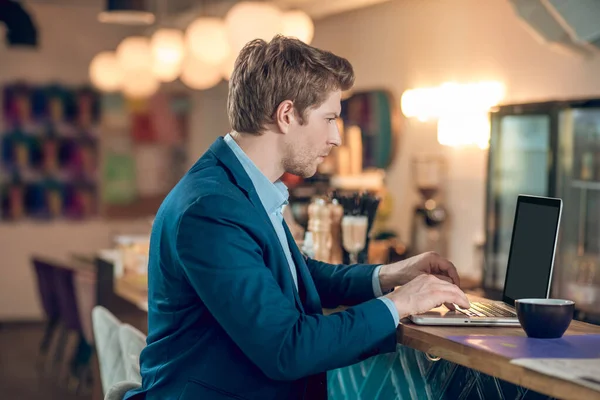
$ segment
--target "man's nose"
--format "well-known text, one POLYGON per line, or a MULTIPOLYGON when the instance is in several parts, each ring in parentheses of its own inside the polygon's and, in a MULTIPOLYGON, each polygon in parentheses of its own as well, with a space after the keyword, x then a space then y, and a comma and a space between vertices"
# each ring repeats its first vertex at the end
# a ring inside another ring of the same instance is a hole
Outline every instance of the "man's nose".
POLYGON ((329 144, 336 147, 340 146, 342 143, 342 141, 339 129, 336 126, 336 128, 330 136, 329 140, 329 144))

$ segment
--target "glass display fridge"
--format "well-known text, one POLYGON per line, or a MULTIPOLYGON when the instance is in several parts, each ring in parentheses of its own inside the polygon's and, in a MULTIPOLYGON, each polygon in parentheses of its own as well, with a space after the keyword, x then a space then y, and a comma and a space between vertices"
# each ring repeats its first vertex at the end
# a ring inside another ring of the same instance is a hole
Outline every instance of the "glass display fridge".
POLYGON ((491 113, 491 132, 487 179, 485 228, 486 234, 483 262, 483 287, 492 295, 501 293, 504 282, 517 196, 523 194, 558 197, 563 199, 563 211, 553 274, 551 297, 575 299, 579 310, 600 314, 600 99, 563 101, 500 106, 491 113))

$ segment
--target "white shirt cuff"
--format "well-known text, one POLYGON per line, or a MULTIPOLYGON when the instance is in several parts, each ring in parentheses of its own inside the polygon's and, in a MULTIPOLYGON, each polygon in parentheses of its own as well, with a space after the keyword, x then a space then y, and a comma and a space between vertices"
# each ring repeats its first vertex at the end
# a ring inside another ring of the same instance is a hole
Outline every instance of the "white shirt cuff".
POLYGON ((384 297, 378 297, 378 300, 381 300, 388 308, 394 320, 395 326, 398 326, 400 321, 399 315, 397 310, 393 302, 393 301, 388 298, 384 297))
POLYGON ((372 276, 372 284, 374 295, 377 298, 383 296, 383 294, 379 278, 379 272, 383 265, 378 265, 375 269, 372 276))

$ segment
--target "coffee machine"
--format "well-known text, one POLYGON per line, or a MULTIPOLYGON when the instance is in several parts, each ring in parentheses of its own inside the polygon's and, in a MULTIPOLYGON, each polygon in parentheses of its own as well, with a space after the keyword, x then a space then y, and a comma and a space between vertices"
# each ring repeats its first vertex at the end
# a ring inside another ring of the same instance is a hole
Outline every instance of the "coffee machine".
POLYGON ((421 196, 420 202, 415 206, 411 234, 411 253, 415 255, 428 251, 435 251, 443 256, 447 256, 447 242, 446 227, 447 213, 441 202, 441 188, 445 179, 445 174, 447 166, 443 156, 422 154, 414 157, 412 161, 412 175, 415 187, 421 196))

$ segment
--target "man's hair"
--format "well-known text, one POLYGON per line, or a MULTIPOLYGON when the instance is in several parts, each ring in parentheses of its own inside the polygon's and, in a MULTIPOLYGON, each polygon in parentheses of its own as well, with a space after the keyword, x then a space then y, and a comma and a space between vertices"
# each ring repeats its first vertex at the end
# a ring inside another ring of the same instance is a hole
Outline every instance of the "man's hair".
POLYGON ((234 131, 256 134, 261 134, 266 124, 274 122, 276 110, 280 103, 290 99, 294 104, 295 112, 302 125, 308 109, 319 107, 333 90, 348 90, 354 85, 354 71, 349 61, 330 52, 318 49, 293 38, 277 35, 268 43, 260 38, 247 43, 238 56, 230 79, 227 106, 229 121, 234 131))

